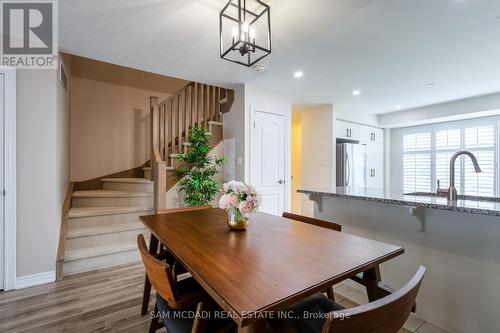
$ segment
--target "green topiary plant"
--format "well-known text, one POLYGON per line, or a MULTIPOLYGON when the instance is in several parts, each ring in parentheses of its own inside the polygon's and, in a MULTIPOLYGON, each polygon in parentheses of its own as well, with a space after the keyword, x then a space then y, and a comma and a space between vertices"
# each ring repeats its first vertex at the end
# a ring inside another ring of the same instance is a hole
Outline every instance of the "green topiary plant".
POLYGON ((224 157, 214 158, 207 156, 212 148, 209 143, 209 138, 207 128, 195 126, 190 131, 190 142, 191 144, 187 153, 178 155, 179 161, 183 162, 177 170, 178 175, 182 177, 179 183, 179 192, 183 193, 185 202, 189 206, 197 206, 211 204, 220 189, 219 183, 214 178, 219 172, 216 168, 224 163, 224 157))

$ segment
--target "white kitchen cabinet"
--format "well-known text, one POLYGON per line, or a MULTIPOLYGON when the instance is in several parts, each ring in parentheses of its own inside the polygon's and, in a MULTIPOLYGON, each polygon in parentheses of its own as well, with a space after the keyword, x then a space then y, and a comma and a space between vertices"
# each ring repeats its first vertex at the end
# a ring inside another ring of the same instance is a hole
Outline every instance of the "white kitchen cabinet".
POLYGON ((366 146, 366 188, 384 188, 384 137, 383 129, 337 120, 336 123, 336 139, 357 141, 361 144, 366 146))
POLYGON ((336 133, 336 138, 343 139, 360 141, 360 125, 343 121, 339 120, 336 120, 336 127, 335 125, 336 133))
POLYGON ((359 141, 361 142, 378 143, 383 143, 383 130, 379 128, 369 127, 370 126, 359 125, 359 141))
POLYGON ((384 188, 384 148, 383 144, 377 143, 366 143, 367 148, 366 177, 366 188, 384 188))
POLYGON ((383 129, 342 121, 337 119, 336 124, 336 138, 343 139, 351 140, 369 143, 384 143, 383 133, 383 129))

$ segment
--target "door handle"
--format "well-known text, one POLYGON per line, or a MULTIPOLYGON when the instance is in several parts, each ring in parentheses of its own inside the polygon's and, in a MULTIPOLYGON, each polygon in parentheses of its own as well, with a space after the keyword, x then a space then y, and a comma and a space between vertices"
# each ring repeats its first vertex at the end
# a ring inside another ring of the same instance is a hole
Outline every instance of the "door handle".
POLYGON ((279 180, 278 182, 279 184, 283 184, 286 182, 283 180, 279 180))
POLYGON ((347 177, 346 181, 345 186, 349 186, 350 178, 350 168, 349 155, 346 153, 345 161, 347 169, 347 177))

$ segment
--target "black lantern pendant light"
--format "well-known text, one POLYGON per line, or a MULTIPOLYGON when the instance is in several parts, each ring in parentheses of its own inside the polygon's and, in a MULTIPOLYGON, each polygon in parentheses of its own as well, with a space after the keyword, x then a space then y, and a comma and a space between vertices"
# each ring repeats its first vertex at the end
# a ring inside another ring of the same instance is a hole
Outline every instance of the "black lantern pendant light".
POLYGON ((257 0, 230 0, 220 13, 220 57, 229 61, 247 66, 252 66, 271 53, 270 7, 261 1, 257 0))

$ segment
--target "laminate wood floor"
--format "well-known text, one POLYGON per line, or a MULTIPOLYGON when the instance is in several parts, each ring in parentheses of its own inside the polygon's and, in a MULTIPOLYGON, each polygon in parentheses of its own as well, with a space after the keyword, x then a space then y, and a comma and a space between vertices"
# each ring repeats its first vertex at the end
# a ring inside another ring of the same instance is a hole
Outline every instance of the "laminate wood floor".
MULTIPOLYGON (((103 332, 137 333, 148 332, 150 321, 149 315, 141 316, 140 312, 145 271, 142 263, 137 263, 65 277, 62 281, 24 289, 16 291, 0 292, 0 332, 35 332, 39 333, 52 332, 70 332, 74 333, 103 332)), ((356 295, 357 291, 340 285, 335 288, 335 296, 337 302, 347 308, 353 307, 360 303, 366 303, 362 300, 367 295, 356 295)), ((427 330, 433 326, 421 320, 411 317, 399 333, 422 332, 435 332, 446 333, 445 331, 427 330)), ((154 309, 154 294, 150 299, 150 312, 154 309)), ((157 332, 167 332, 163 329, 157 332)))
MULTIPOLYGON (((148 315, 144 316, 140 315, 144 277, 144 269, 141 263, 85 273, 67 277, 58 282, 9 292, 0 292, 0 332, 137 332, 148 332, 150 320, 148 315)), ((154 309, 154 297, 151 297, 150 310, 154 309)))

